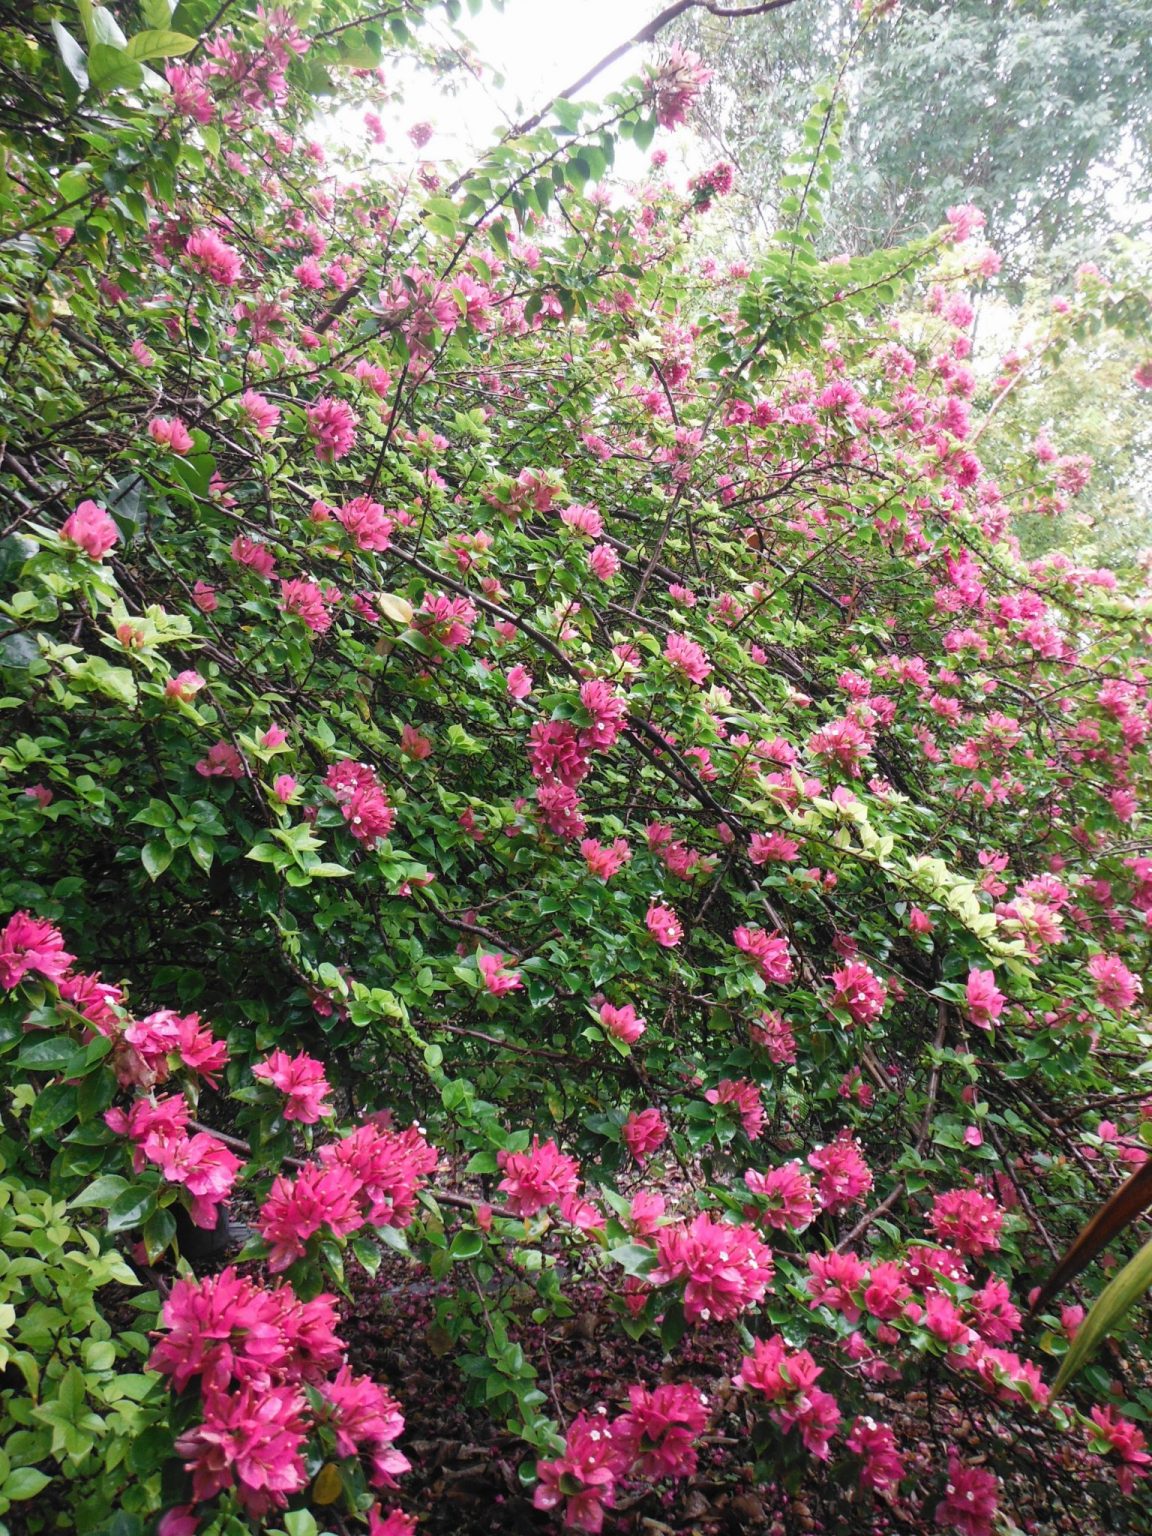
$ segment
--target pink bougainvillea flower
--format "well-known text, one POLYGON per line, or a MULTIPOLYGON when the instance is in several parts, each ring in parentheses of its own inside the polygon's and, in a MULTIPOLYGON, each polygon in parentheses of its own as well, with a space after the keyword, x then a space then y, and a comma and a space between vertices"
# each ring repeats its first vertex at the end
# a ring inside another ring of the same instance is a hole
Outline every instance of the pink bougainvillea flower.
POLYGON ((287 774, 277 775, 273 783, 273 793, 282 804, 286 805, 292 802, 296 795, 299 787, 297 781, 294 776, 287 774))
POLYGON ((325 783, 337 800, 349 830, 356 839, 371 848, 390 834, 395 823, 395 813, 373 771, 364 765, 346 759, 330 767, 325 778, 325 783))
POLYGON ((329 463, 347 456, 355 446, 358 418, 346 402, 334 397, 322 397, 306 408, 308 432, 314 440, 316 457, 323 463, 329 463))
POLYGON ((119 540, 120 535, 115 523, 109 514, 96 503, 90 500, 83 500, 65 521, 60 530, 62 539, 82 549, 92 560, 99 561, 108 553, 119 540))
POLYGON ((324 1064, 302 1052, 292 1056, 277 1048, 266 1059, 251 1067, 253 1076, 275 1087, 285 1098, 283 1113, 285 1120, 311 1125, 333 1111, 328 1100, 331 1090, 325 1074, 324 1064))
POLYGON ((654 903, 647 910, 645 921, 649 932, 659 945, 666 948, 675 947, 683 937, 683 928, 675 912, 665 905, 654 903))
POLYGON ((745 1133, 749 1140, 757 1140, 763 1130, 765 1114, 758 1084, 745 1080, 722 1079, 716 1087, 705 1092, 704 1099, 714 1105, 732 1105, 738 1114, 745 1133))
POLYGON ((497 1187, 507 1196, 507 1208, 512 1215, 529 1217, 550 1204, 558 1204, 565 1195, 576 1194, 579 1183, 579 1167, 575 1159, 561 1153, 552 1139, 541 1143, 537 1135, 525 1152, 499 1151, 497 1161, 504 1176, 497 1187))
POLYGON ((521 665, 517 665, 509 670, 506 680, 506 690, 510 697, 519 700, 526 698, 532 691, 533 681, 531 674, 521 665))
POLYGON ((240 395, 238 404, 243 423, 259 436, 267 436, 271 434, 281 419, 281 413, 279 408, 255 390, 247 389, 240 395))
POLYGON ((400 750, 404 756, 415 762, 425 760, 431 756, 433 748, 431 740, 412 725, 408 724, 402 728, 400 740, 400 750))
POLYGON ((0 933, 0 986, 11 990, 30 973, 58 983, 73 964, 74 957, 64 949, 63 936, 51 923, 34 917, 26 911, 16 911, 0 933))
POLYGON ((477 966, 485 988, 491 995, 499 997, 523 987, 523 980, 517 972, 505 969, 505 955, 498 953, 482 953, 477 956, 477 966))
POLYGON ((733 940, 737 948, 754 960, 762 979, 770 984, 789 985, 795 976, 787 939, 779 933, 769 933, 763 929, 741 926, 734 929, 733 940))
POLYGON ((650 67, 649 80, 654 96, 656 115, 661 128, 674 128, 684 123, 701 90, 711 77, 711 73, 702 63, 698 55, 676 43, 662 65, 650 67))
POLYGON ((337 509, 334 514, 359 548, 366 551, 383 552, 388 550, 395 525, 394 519, 386 514, 383 506, 366 496, 356 498, 337 509))
POLYGON ((196 1536, 200 1528, 200 1522, 192 1505, 178 1505, 170 1508, 161 1515, 156 1527, 156 1536, 196 1536))
POLYGON ((359 1200, 361 1182, 342 1164, 319 1165, 306 1163, 294 1180, 281 1175, 276 1178, 256 1220, 257 1228, 269 1245, 268 1268, 274 1273, 284 1269, 304 1254, 308 1240, 325 1229, 337 1238, 349 1235, 364 1226, 366 1218, 359 1200))
POLYGON ((1113 1406, 1093 1407, 1090 1412, 1091 1424, 1086 1426, 1089 1445, 1100 1455, 1115 1456, 1120 1465, 1116 1467, 1117 1480, 1124 1492, 1131 1495, 1137 1479, 1147 1477, 1152 1466, 1152 1455, 1145 1449, 1146 1441, 1143 1432, 1131 1421, 1122 1417, 1113 1406))
POLYGON ((393 1444, 404 1429, 404 1418, 397 1403, 386 1388, 365 1375, 356 1374, 344 1363, 334 1378, 319 1389, 325 1401, 324 1417, 334 1430, 336 1453, 344 1457, 365 1456, 370 1466, 369 1481, 374 1488, 395 1488, 397 1477, 410 1469, 410 1462, 393 1444))
POLYGON ((599 1007, 599 1018, 606 1029, 617 1038, 630 1045, 635 1044, 645 1032, 646 1026, 645 1020, 637 1015, 634 1005, 626 1004, 618 1007, 606 1002, 599 1007))
POLYGON ((206 757, 195 764, 196 772, 205 778, 220 777, 239 779, 245 775, 244 762, 238 750, 230 743, 220 740, 209 749, 206 757))
POLYGON ((773 1277, 772 1254, 750 1225, 733 1226, 703 1212, 692 1220, 663 1227, 656 1234, 657 1266, 648 1274, 649 1283, 658 1286, 684 1281, 684 1316, 689 1323, 729 1321, 746 1308, 761 1301, 773 1277))
POLYGON ((313 582, 297 579, 288 580, 282 578, 280 582, 280 604, 282 611, 300 618, 310 631, 322 635, 331 628, 333 616, 330 610, 341 594, 333 587, 322 588, 313 582))
POLYGON ((713 670, 712 666, 702 648, 688 637, 682 634, 673 633, 667 639, 664 649, 664 658, 678 671, 691 682, 702 685, 713 670))
POLYGON ((196 66, 186 67, 176 64, 168 64, 165 69, 165 77, 171 89, 173 105, 179 114, 201 124, 211 123, 215 110, 213 100, 205 80, 207 72, 196 66))
POLYGON ((619 572, 621 567, 620 559, 614 548, 607 544, 601 544, 594 547, 589 553, 587 560, 589 572, 599 580, 605 582, 611 581, 619 572))
POLYGON ((190 235, 185 243, 184 252, 188 264, 193 270, 209 280, 221 286, 234 286, 242 274, 243 262, 240 253, 228 245, 211 230, 199 230, 190 235))
POLYGON ((560 519, 565 525, 575 531, 591 538, 598 538, 603 531, 603 520, 596 507, 574 504, 560 511, 560 519))
POLYGON ((848 1013, 855 1025, 866 1026, 878 1020, 885 1008, 888 994, 884 984, 864 962, 854 961, 832 973, 833 993, 830 1005, 835 1009, 842 1009, 848 1013))
POLYGON ((166 1149, 158 1164, 166 1180, 184 1187, 190 1196, 189 1213, 194 1224, 206 1230, 212 1230, 217 1224, 219 1206, 226 1201, 232 1190, 243 1165, 233 1152, 216 1137, 206 1132, 198 1132, 190 1137, 174 1141, 166 1149))
POLYGON ((232 1488, 246 1514, 257 1520, 286 1505, 290 1496, 302 1490, 308 1479, 302 1452, 306 1436, 306 1401, 293 1385, 259 1389, 245 1386, 232 1393, 210 1392, 204 1398, 202 1423, 178 1437, 175 1448, 191 1475, 195 1500, 206 1500, 232 1488))
POLYGON ((172 1010, 159 1010, 131 1023, 124 1029, 123 1037, 132 1046, 148 1068, 156 1082, 164 1082, 173 1064, 180 1064, 216 1087, 216 1077, 230 1059, 227 1044, 215 1036, 209 1025, 203 1023, 196 1012, 182 1016, 172 1010))
POLYGON ((776 1064, 790 1064, 795 1062, 797 1055, 797 1044, 792 1026, 778 1011, 769 1010, 760 1014, 758 1020, 749 1024, 749 1032, 752 1042, 766 1050, 772 1062, 776 1064))
POLYGON ((868 1272, 866 1267, 853 1252, 832 1252, 827 1254, 809 1253, 808 1258, 809 1278, 806 1286, 813 1299, 812 1307, 822 1305, 844 1316, 848 1322, 856 1323, 861 1315, 861 1298, 868 1272))
POLYGON ((612 1436, 635 1471, 649 1480, 690 1477, 697 1469, 697 1452, 694 1442, 706 1426, 709 1414, 706 1400, 694 1386, 666 1382, 650 1390, 637 1384, 628 1388, 629 1408, 612 1423, 612 1436))
POLYGON ((980 1028, 988 1029, 1000 1016, 1007 1000, 996 986, 993 972, 974 969, 969 972, 966 989, 968 1014, 971 1021, 980 1028))
POLYGON ((1099 953, 1092 956, 1088 963, 1088 971, 1095 984, 1097 1000, 1112 1012, 1119 1015, 1130 1010, 1142 991, 1142 985, 1138 977, 1131 972, 1117 956, 1099 953))
POLYGON ((751 839, 749 849, 749 861, 759 866, 769 862, 790 862, 798 859, 800 844, 796 839, 787 837, 777 831, 769 834, 754 834, 751 839))
POLYGON ((193 446, 193 440, 184 423, 177 417, 168 418, 156 417, 149 422, 149 435, 158 445, 167 447, 180 456, 188 455, 193 446))
POLYGON ((292 268, 292 274, 303 289, 314 291, 322 291, 326 281, 319 263, 314 256, 309 256, 292 268))
POLYGON ((932 1232, 940 1241, 948 1244, 961 1254, 977 1257, 999 1248, 1004 1212, 995 1200, 975 1189, 947 1191, 936 1196, 929 1221, 932 1232))
POLYGON ((185 670, 170 678, 165 685, 165 693, 167 697, 189 702, 205 685, 205 679, 193 670, 185 670))
POLYGON ((938 1524, 960 1532, 964 1536, 992 1536, 998 1505, 998 1480, 994 1474, 979 1467, 966 1467, 955 1453, 949 1455, 947 1478, 943 1499, 936 1505, 935 1518, 938 1524))
POLYGON ((882 1493, 894 1491, 906 1475, 905 1459, 897 1449, 894 1433, 889 1425, 877 1421, 868 1416, 861 1416, 855 1422, 845 1442, 848 1449, 862 1458, 860 1482, 864 1488, 882 1493))
POLYGON ((368 1536, 417 1536, 417 1523, 415 1518, 395 1508, 384 1515, 377 1506, 373 1506, 368 1512, 369 1526, 368 1536))
POLYGON ((833 1141, 822 1147, 816 1147, 806 1160, 820 1175, 818 1194, 821 1207, 833 1212, 840 1211, 857 1202, 872 1189, 873 1176, 862 1155, 859 1144, 847 1129, 842 1129, 833 1141))
POLYGON ((636 1161, 642 1163, 666 1141, 668 1132, 664 1121, 658 1109, 650 1107, 645 1110, 631 1113, 621 1129, 622 1138, 629 1152, 636 1161))
POLYGON ((343 1138, 320 1149, 319 1160, 323 1165, 342 1167, 352 1180, 367 1221, 373 1226, 405 1227, 413 1220, 418 1190, 438 1165, 438 1153, 428 1144, 420 1127, 412 1126, 398 1133, 369 1122, 343 1138))
POLYGON ((797 1160, 761 1173, 755 1170, 748 1170, 744 1176, 746 1187, 759 1198, 756 1206, 745 1213, 774 1228, 800 1231, 810 1224, 816 1212, 817 1202, 811 1178, 797 1160))
POLYGON ((983 227, 986 221, 984 213, 972 204, 947 207, 946 218, 951 230, 951 237, 955 243, 962 243, 983 227))
POLYGON ((177 1278, 159 1316, 162 1331, 149 1361, 150 1368, 170 1377, 176 1390, 181 1392, 198 1376, 204 1390, 227 1390, 232 1380, 264 1387, 276 1379, 311 1380, 342 1363, 343 1347, 335 1332, 337 1320, 333 1297, 324 1293, 302 1305, 288 1286, 267 1290, 229 1266, 215 1276, 177 1278), (306 1341, 306 1352, 298 1347, 306 1341))
POLYGON ((429 592, 425 596, 422 606, 412 620, 413 628, 430 635, 448 650, 455 650, 467 645, 472 638, 472 628, 477 618, 477 610, 466 597, 450 597, 446 594, 429 592))
POLYGON ((580 844, 580 852, 590 873, 606 882, 610 880, 631 860, 632 854, 627 842, 621 838, 617 838, 609 846, 604 846, 594 839, 583 839, 580 844))
POLYGON ((546 1511, 562 1508, 565 1526, 596 1535, 603 1530, 604 1509, 614 1507, 616 1479, 626 1470, 622 1451, 615 1443, 612 1431, 604 1417, 580 1412, 569 1426, 563 1455, 555 1459, 541 1460, 536 1464, 538 1481, 533 1501, 535 1508, 546 1511))

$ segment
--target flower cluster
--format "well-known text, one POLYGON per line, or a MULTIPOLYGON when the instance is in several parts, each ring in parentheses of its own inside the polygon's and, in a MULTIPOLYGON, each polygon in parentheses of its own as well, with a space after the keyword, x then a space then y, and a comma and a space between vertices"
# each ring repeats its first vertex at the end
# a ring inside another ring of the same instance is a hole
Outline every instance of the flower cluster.
POLYGON ((306 1446, 321 1425, 332 1428, 337 1456, 364 1461, 368 1481, 375 1488, 392 1488, 410 1463, 394 1445, 404 1427, 403 1414, 387 1389, 348 1367, 337 1331, 335 1297, 324 1293, 302 1302, 288 1284, 264 1288, 229 1267, 213 1277, 177 1279, 161 1310, 161 1333, 149 1362, 181 1392, 199 1381, 201 1420, 181 1434, 176 1443, 198 1502, 232 1489, 243 1512, 257 1520, 286 1505, 307 1483, 306 1446))
POLYGON ((317 1161, 307 1163, 293 1179, 283 1175, 276 1177, 257 1219, 257 1228, 269 1247, 268 1268, 279 1273, 304 1256, 310 1239, 324 1231, 343 1239, 366 1225, 402 1228, 412 1223, 418 1191, 438 1166, 438 1154, 416 1125, 398 1133, 370 1122, 320 1149, 317 1161))
POLYGON ((369 850, 389 836, 395 823, 395 813, 373 770, 365 765, 346 759, 329 767, 324 782, 336 799, 351 834, 369 850))
POLYGON ((538 1462, 534 1507, 547 1511, 560 1508, 567 1527, 592 1533, 602 1531, 605 1509, 614 1508, 617 1482, 631 1476, 654 1480, 690 1478, 697 1469, 696 1441, 708 1423, 708 1401, 692 1386, 668 1383, 649 1389, 637 1384, 628 1388, 629 1408, 611 1421, 603 1409, 592 1415, 580 1413, 568 1429, 562 1456, 538 1462))

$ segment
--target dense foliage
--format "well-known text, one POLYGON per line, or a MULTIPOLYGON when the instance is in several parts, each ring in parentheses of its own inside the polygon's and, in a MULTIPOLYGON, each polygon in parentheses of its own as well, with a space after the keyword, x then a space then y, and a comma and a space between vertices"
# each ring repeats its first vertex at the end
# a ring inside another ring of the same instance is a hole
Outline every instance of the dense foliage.
MULTIPOLYGON (((614 149, 685 120, 706 72, 675 49, 598 106, 562 101, 460 176, 425 157, 427 125, 380 149, 393 62, 425 51, 420 0, 360 18, 346 0, 290 11, 155 0, 110 12, 81 0, 3 33, 2 458, 0 1017, 0 1513, 14 1531, 282 1532, 460 1530, 407 1431, 433 1378, 494 1469, 486 1529, 958 1530, 1150 1529, 1143 1431, 1152 1407, 1142 1320, 1057 1403, 1047 1386, 1089 1299, 1026 1320, 1029 1291, 1084 1217, 1152 1143, 1142 982, 1150 926, 1148 602, 1062 555, 1026 563, 1007 528, 1019 505, 1059 507, 1084 484, 1085 461, 1058 448, 987 471, 971 410, 969 289, 993 264, 970 206, 913 244, 829 264, 813 248, 837 121, 826 103, 811 120, 779 234, 750 268, 698 257, 695 236, 733 179, 725 163, 678 189, 657 154, 642 187, 611 185, 614 149), (371 1371, 371 1338, 418 1314, 422 1375, 371 1371), (317 116, 356 106, 363 138, 321 148, 317 116), (897 335, 889 311, 898 296, 918 320, 897 335)), ((1087 273, 1059 319, 1070 333, 1147 311, 1087 273)))

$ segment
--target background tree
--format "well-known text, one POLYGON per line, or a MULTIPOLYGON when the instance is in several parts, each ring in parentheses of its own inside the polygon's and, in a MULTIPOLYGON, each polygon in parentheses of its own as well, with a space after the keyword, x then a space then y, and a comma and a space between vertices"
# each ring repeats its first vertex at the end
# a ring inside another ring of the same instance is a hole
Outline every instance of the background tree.
POLYGON ((822 246, 827 253, 874 249, 940 223, 947 205, 972 200, 987 212, 989 233, 1015 282, 1034 269, 1058 274, 1058 282, 1116 232, 1137 232, 1145 222, 1152 190, 1152 5, 1146 0, 904 0, 859 42, 860 18, 854 0, 830 0, 748 20, 737 30, 704 13, 691 11, 678 23, 686 42, 704 52, 715 74, 705 97, 704 118, 714 144, 738 165, 749 230, 770 228, 778 202, 779 167, 796 146, 805 106, 818 80, 840 76, 849 111, 822 246))

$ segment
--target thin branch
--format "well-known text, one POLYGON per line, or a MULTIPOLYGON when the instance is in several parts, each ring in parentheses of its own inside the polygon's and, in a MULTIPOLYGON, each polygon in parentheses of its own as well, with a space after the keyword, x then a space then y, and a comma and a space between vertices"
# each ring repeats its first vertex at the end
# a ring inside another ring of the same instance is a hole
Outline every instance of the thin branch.
POLYGON ((727 19, 749 18, 767 14, 794 4, 797 0, 768 0, 746 7, 727 7, 710 0, 676 0, 627 40, 620 44, 571 84, 551 98, 537 113, 514 128, 510 136, 514 137, 530 132, 540 124, 557 101, 570 99, 596 79, 602 72, 634 49, 650 43, 668 26, 689 10, 702 9, 712 15, 727 19))

